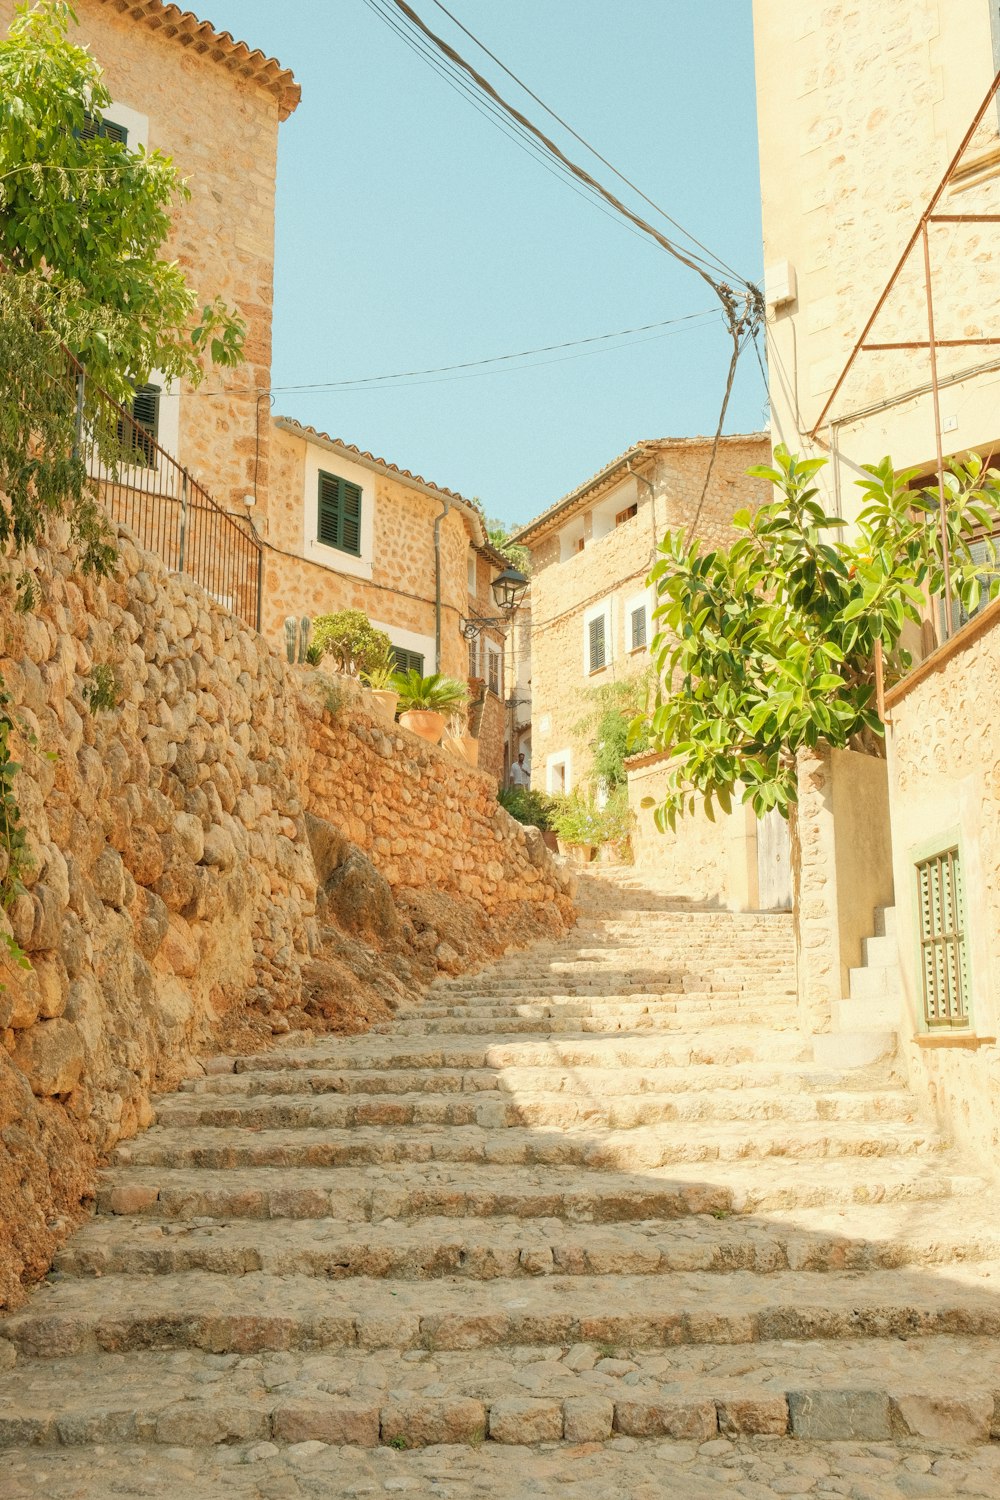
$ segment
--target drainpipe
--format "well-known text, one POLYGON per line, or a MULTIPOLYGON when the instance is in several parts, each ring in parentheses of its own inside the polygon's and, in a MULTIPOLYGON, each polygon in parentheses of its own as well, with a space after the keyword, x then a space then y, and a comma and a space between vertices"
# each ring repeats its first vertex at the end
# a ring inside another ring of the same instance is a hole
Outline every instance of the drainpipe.
POLYGON ((442 500, 443 509, 434 521, 435 588, 435 671, 440 673, 441 669, 442 605, 441 580, 441 554, 440 533, 441 523, 450 511, 450 502, 446 499, 442 500))

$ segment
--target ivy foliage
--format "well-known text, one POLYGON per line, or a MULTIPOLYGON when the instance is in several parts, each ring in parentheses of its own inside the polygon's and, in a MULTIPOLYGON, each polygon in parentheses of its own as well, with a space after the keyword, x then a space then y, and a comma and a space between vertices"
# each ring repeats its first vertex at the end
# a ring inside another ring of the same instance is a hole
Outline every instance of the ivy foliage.
MULTIPOLYGON (((733 520, 742 534, 731 547, 705 551, 681 530, 666 533, 650 576, 659 597, 652 651, 661 686, 650 726, 652 745, 673 756, 666 797, 654 814, 659 828, 674 827, 677 816, 702 806, 710 818, 716 806, 728 813, 738 794, 760 817, 774 807, 786 817, 796 798, 795 755, 803 746, 869 747, 885 734, 875 704, 875 645, 883 649, 887 687, 912 664, 900 637, 908 622, 920 626, 928 597, 939 600, 945 591, 939 490, 912 488, 918 471, 895 473, 890 458, 863 470, 863 507, 850 539, 841 535, 845 522, 823 511, 813 482, 825 459, 801 460, 779 446, 774 468, 756 467, 749 474, 771 480, 778 497, 752 515, 744 509, 733 520)), ((996 531, 1000 522, 1000 475, 973 456, 950 465, 943 498, 953 596, 970 615, 980 605, 985 587, 995 595, 1000 581, 970 550, 973 539, 996 531)))
POLYGON ((589 712, 572 728, 576 736, 589 736, 592 752, 590 780, 609 795, 627 786, 625 761, 629 755, 639 754, 649 748, 649 725, 645 716, 650 697, 653 673, 649 670, 642 674, 584 690, 589 712))
POLYGON ((178 264, 160 254, 171 227, 170 209, 189 193, 170 157, 101 135, 100 126, 111 99, 97 61, 68 35, 77 18, 65 0, 40 0, 33 6, 21 3, 6 38, 0 39, 0 263, 10 272, 35 274, 48 288, 41 311, 50 328, 87 367, 89 378, 120 402, 130 403, 133 386, 145 382, 155 368, 167 379, 182 376, 195 383, 202 377, 202 355, 223 366, 240 363, 245 328, 242 319, 219 299, 203 305, 178 264))

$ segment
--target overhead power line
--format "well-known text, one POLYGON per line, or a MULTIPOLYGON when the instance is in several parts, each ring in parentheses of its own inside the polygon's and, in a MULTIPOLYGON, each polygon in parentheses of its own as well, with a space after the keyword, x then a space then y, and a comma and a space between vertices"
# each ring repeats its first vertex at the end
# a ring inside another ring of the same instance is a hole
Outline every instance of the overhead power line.
MULTIPOLYGON (((271 394, 334 391, 385 385, 402 380, 464 372, 495 373, 484 368, 493 365, 507 365, 519 359, 597 344, 631 336, 635 342, 646 342, 633 336, 655 331, 654 338, 663 336, 662 330, 684 331, 685 325, 700 326, 719 317, 716 309, 708 308, 698 312, 605 333, 504 354, 459 362, 452 364, 335 381, 307 382, 270 387, 266 390, 255 388, 220 388, 212 390, 195 390, 189 395, 202 396, 266 395, 271 394)), ((610 350, 593 349, 584 351, 589 353, 614 352, 610 350)))
POLYGON ((738 281, 744 281, 740 275, 723 261, 617 168, 536 93, 475 35, 439 0, 433 0, 438 8, 487 56, 553 119, 621 181, 704 253, 708 259, 701 262, 707 266, 712 264, 738 281))

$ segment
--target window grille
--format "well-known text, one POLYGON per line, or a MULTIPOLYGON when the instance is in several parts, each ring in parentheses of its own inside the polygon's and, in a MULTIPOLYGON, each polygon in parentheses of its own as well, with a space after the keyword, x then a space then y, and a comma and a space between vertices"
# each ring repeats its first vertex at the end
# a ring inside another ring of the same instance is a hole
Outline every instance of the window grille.
POLYGON ((589 622, 589 671, 593 673, 606 666, 606 645, 605 616, 601 615, 589 622))
POLYGON ((925 1021, 929 1028, 951 1027, 962 1028, 969 1026, 967 948, 965 931, 963 879, 958 847, 954 846, 916 864, 917 875, 925 1021))

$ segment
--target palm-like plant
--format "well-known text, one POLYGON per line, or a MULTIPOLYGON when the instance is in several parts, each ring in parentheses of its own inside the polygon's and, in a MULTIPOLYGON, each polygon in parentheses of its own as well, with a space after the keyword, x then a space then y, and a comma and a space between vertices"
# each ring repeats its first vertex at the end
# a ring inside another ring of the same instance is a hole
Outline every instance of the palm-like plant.
POLYGON ((424 676, 414 669, 393 675, 391 687, 399 694, 399 708, 400 712, 419 711, 432 711, 447 716, 454 713, 465 705, 468 696, 466 684, 438 673, 424 676))

